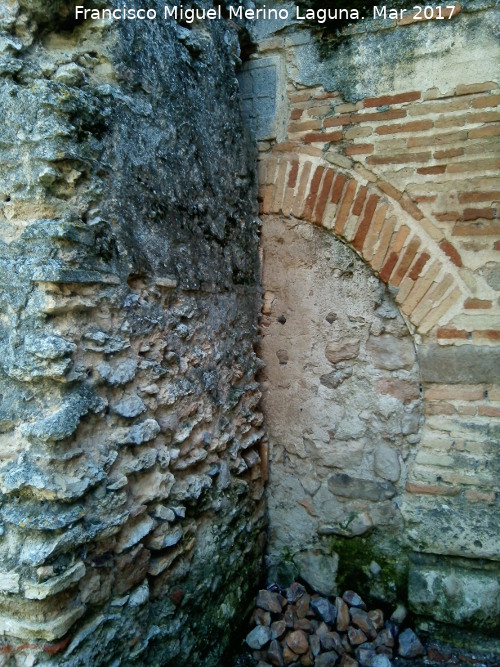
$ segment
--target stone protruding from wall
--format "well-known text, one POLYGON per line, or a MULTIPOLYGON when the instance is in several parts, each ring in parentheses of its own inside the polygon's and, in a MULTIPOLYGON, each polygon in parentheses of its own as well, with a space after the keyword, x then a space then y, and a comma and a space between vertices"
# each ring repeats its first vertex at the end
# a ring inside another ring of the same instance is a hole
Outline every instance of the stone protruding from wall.
POLYGON ((234 66, 238 56, 237 35, 223 22, 198 24, 190 30, 170 20, 147 22, 88 20, 75 24, 68 3, 51 3, 52 15, 41 15, 41 3, 8 1, 0 9, 0 235, 2 285, 0 335, 0 622, 2 665, 64 664, 217 665, 260 571, 264 517, 260 450, 263 436, 253 343, 259 301, 254 153, 241 122, 234 66))
MULTIPOLYGON (((498 43, 495 33, 499 20, 498 9, 488 3, 464 3, 451 20, 366 21, 349 28, 337 43, 321 43, 318 32, 291 24, 260 37, 253 61, 278 55, 286 65, 287 137, 260 141, 260 202, 263 224, 274 229, 276 216, 308 223, 328 231, 351 247, 390 291, 412 334, 417 354, 425 421, 413 460, 406 470, 405 492, 401 495, 402 536, 412 557, 407 561, 410 573, 409 603, 430 628, 435 621, 486 630, 477 619, 490 618, 489 631, 498 630, 498 615, 490 611, 498 605, 499 520, 498 447, 500 421, 500 309, 498 205, 500 201, 498 43), (448 603, 436 604, 435 591, 445 591, 448 603), (466 590, 473 591, 477 605, 465 605, 466 590), (485 559, 481 572, 476 568, 477 559, 485 559), (456 594, 457 612, 450 612, 456 594)), ((368 573, 371 562, 356 558, 363 550, 346 549, 355 542, 346 538, 344 552, 337 548, 339 574, 344 559, 368 573)), ((296 245, 291 231, 282 234, 281 252, 286 253, 287 242, 296 245)), ((271 468, 271 478, 280 479, 283 468, 271 468)), ((297 301, 294 309, 308 312, 306 303, 297 301)), ((274 447, 278 440, 270 439, 274 460, 280 456, 274 447)), ((271 433, 274 415, 272 411, 266 414, 271 433)), ((270 396, 279 386, 271 384, 267 390, 270 396)), ((271 515, 271 531, 279 514, 271 515)), ((273 340, 279 350, 287 346, 273 340)))

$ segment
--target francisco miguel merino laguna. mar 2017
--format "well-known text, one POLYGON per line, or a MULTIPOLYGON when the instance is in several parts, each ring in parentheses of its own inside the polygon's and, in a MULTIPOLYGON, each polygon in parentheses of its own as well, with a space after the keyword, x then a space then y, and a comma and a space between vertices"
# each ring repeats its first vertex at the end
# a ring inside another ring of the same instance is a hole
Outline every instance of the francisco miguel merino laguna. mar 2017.
MULTIPOLYGON (((78 4, 75 8, 75 19, 112 20, 155 20, 159 18, 179 20, 190 23, 201 20, 215 20, 223 18, 222 7, 210 8, 186 8, 182 6, 171 6, 165 5, 162 12, 149 8, 130 8, 124 5, 120 8, 110 9, 90 9, 78 4)), ((333 20, 345 20, 356 21, 367 17, 360 16, 358 9, 330 8, 306 9, 296 6, 293 14, 287 7, 275 8, 269 8, 264 5, 259 8, 253 9, 230 5, 227 10, 229 19, 264 20, 285 20, 293 17, 298 21, 314 21, 320 24, 333 20)), ((402 19, 405 13, 409 11, 415 12, 413 20, 443 19, 452 19, 456 5, 436 6, 427 6, 416 5, 411 9, 396 9, 383 5, 373 7, 372 14, 369 18, 378 19, 402 19)))

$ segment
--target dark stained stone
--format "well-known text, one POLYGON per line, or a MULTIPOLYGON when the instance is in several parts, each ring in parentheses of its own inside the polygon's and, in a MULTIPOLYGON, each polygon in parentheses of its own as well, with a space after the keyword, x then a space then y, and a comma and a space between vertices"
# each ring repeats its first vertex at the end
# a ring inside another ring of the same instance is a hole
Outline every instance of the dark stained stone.
POLYGON ((273 640, 270 645, 268 649, 267 656, 268 661, 272 665, 276 667, 283 667, 284 663, 283 655, 281 647, 277 640, 273 640))
POLYGON ((246 642, 250 648, 257 650, 262 649, 271 639, 271 633, 270 629, 264 626, 258 625, 246 636, 246 642))
POLYGON ((289 603, 296 603, 298 599, 306 593, 306 589, 302 585, 297 582, 293 582, 290 587, 286 589, 285 594, 286 598, 289 603))
POLYGON ((325 623, 332 624, 334 623, 336 618, 337 612, 335 607, 325 598, 320 597, 316 598, 311 598, 311 607, 316 613, 325 623))
POLYGON ((271 624, 271 631, 273 639, 278 639, 282 637, 286 630, 286 625, 285 620, 281 619, 276 621, 271 624))
POLYGON ((420 346, 417 350, 421 375, 424 382, 450 384, 463 384, 498 383, 500 379, 500 350, 490 347, 483 347, 470 344, 460 345, 460 347, 435 345, 420 346))
POLYGON ((299 655, 306 653, 309 647, 307 636, 302 630, 297 630, 292 632, 286 637, 286 642, 289 648, 295 653, 299 655))
POLYGON ((280 600, 281 596, 277 593, 272 592, 267 590, 260 590, 257 595, 256 606, 267 611, 274 613, 280 613, 282 610, 282 605, 280 600))
POLYGON ((354 607, 350 611, 351 618, 352 620, 352 624, 360 629, 371 639, 375 639, 377 633, 372 623, 367 614, 364 610, 354 607))
POLYGON ((357 646, 367 641, 367 637, 362 630, 351 626, 348 629, 348 637, 350 642, 353 646, 357 646))
POLYGON ((317 656, 315 660, 315 667, 334 667, 338 659, 338 655, 333 651, 323 653, 317 656))
POLYGON ((399 635, 399 646, 398 651, 399 655, 405 658, 414 658, 424 654, 424 648, 416 634, 409 628, 408 628, 399 635))
POLYGON ((344 473, 337 473, 329 476, 328 481, 328 488, 332 494, 346 498, 363 499, 377 502, 392 498, 396 493, 396 489, 392 483, 388 482, 379 482, 351 476, 344 473))
POLYGON ((350 590, 346 590, 341 598, 351 607, 358 607, 366 609, 366 605, 362 599, 358 594, 350 590))
POLYGON ((350 623, 349 608, 345 601, 341 597, 336 597, 335 601, 335 605, 337 612, 337 618, 336 622, 337 630, 341 632, 346 632, 350 623))
POLYGON ((306 593, 300 597, 297 601, 295 607, 295 611, 298 618, 305 618, 309 612, 310 608, 310 595, 306 593))
POLYGON ((334 650, 338 653, 342 653, 342 645, 340 635, 336 632, 328 632, 320 636, 321 647, 326 651, 334 650))

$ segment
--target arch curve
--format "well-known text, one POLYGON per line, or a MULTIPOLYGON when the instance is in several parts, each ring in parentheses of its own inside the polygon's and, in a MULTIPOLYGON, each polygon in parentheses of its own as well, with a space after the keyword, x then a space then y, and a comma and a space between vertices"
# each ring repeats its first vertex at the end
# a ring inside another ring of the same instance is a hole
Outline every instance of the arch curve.
POLYGON ((277 214, 295 217, 329 230, 355 250, 381 280, 396 292, 395 299, 401 311, 418 333, 427 334, 467 296, 468 290, 456 271, 459 260, 452 245, 435 234, 435 228, 411 200, 384 181, 371 182, 331 164, 322 157, 314 156, 296 149, 291 152, 283 151, 288 145, 277 144, 272 152, 265 154, 260 163, 260 215, 277 214))

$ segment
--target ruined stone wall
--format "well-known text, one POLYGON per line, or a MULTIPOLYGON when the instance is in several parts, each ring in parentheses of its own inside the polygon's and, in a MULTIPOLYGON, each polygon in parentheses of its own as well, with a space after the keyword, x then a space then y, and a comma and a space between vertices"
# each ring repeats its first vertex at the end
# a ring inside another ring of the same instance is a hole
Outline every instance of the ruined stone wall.
POLYGON ((260 139, 260 197, 263 222, 264 298, 262 354, 268 365, 263 374, 264 408, 270 435, 270 564, 281 571, 337 572, 337 585, 356 572, 375 597, 408 596, 410 610, 419 615, 422 627, 437 629, 436 622, 498 632, 500 601, 498 531, 498 445, 500 422, 500 311, 498 202, 500 198, 499 159, 498 10, 489 3, 470 3, 458 7, 451 20, 418 21, 410 12, 403 20, 365 21, 347 29, 340 41, 321 40, 318 32, 286 20, 254 26, 257 49, 242 69, 244 106, 256 137, 260 139), (405 355, 391 368, 379 363, 383 355, 397 357, 400 344, 409 351, 411 339, 415 348, 414 367, 405 355), (263 90, 274 116, 255 112, 248 90, 263 90), (260 86, 262 65, 274 70, 275 89, 260 86), (410 432, 404 422, 409 409, 415 422, 410 432), (283 518, 291 536, 285 549, 283 518), (394 307, 400 312, 386 320, 394 307), (378 361, 369 351, 378 348, 378 361), (385 523, 379 508, 386 508, 385 523))
POLYGON ((254 376, 258 365, 253 349, 259 300, 253 148, 241 121, 234 68, 238 60, 237 34, 223 22, 200 22, 189 29, 170 20, 146 22, 73 21, 72 3, 6 0, 0 8, 0 259, 2 287, 0 333, 0 664, 129 665, 217 665, 259 573, 264 518, 260 452, 262 416, 257 410, 260 394, 254 376))

